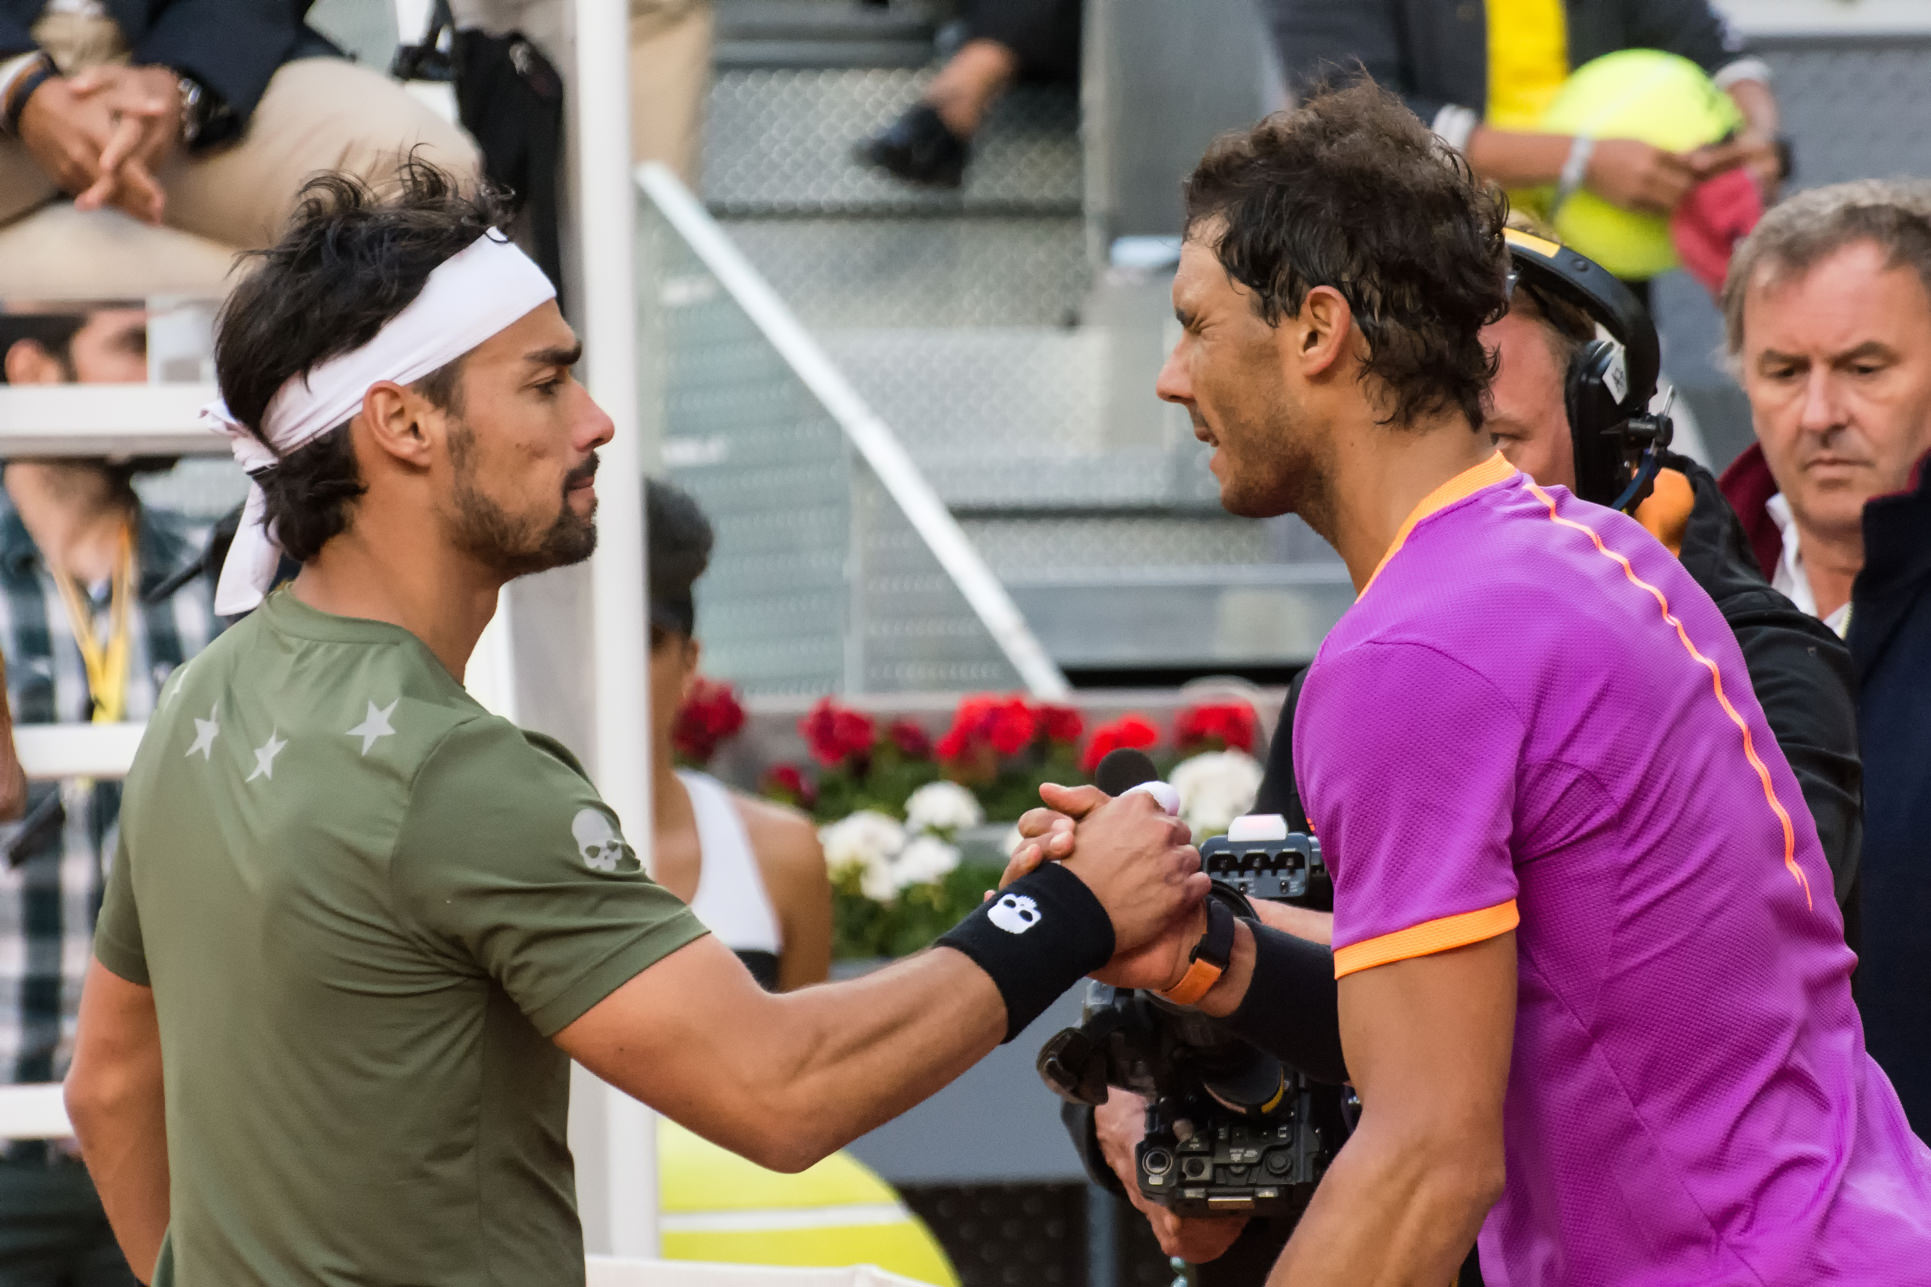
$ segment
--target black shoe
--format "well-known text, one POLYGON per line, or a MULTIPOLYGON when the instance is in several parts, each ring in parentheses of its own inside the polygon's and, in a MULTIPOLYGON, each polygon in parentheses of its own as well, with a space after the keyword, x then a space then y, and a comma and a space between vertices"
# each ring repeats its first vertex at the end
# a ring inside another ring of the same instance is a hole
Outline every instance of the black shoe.
POLYGON ((959 189, 970 150, 968 141, 954 134, 931 105, 921 102, 911 107, 886 130, 858 144, 854 154, 858 162, 879 168, 909 184, 959 189))

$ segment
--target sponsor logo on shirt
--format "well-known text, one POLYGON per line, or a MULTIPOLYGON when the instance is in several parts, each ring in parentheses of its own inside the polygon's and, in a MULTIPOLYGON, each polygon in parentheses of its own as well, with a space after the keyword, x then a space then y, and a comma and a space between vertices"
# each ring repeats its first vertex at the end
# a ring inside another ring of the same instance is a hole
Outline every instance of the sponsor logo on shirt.
POLYGON ((611 873, 634 873, 642 870, 642 865, 616 828, 614 821, 602 808, 587 806, 577 812, 571 823, 572 837, 579 853, 591 869, 611 873))

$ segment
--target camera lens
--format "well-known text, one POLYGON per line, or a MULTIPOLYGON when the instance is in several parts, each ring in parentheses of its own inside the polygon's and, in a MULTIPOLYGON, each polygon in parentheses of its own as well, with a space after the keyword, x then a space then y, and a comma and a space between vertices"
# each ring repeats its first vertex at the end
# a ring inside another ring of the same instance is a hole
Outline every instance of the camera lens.
POLYGON ((1144 1155, 1142 1161, 1143 1170, 1149 1175, 1163 1175, 1170 1171, 1173 1163, 1172 1155, 1165 1149, 1149 1149, 1144 1155))

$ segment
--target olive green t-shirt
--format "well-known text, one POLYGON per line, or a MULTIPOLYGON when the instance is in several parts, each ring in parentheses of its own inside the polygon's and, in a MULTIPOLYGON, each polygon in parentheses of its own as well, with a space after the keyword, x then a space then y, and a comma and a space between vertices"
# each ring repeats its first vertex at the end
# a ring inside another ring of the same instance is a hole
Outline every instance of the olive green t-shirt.
POLYGON ((154 990, 163 1056, 172 1213, 156 1287, 304 1283, 395 1287, 581 1284, 585 1271, 565 1129, 569 1064, 549 1039, 634 975, 706 932, 684 905, 649 879, 592 786, 566 750, 483 711, 415 636, 395 626, 322 614, 283 590, 179 672, 163 693, 126 783, 118 846, 94 946, 105 968, 154 990))

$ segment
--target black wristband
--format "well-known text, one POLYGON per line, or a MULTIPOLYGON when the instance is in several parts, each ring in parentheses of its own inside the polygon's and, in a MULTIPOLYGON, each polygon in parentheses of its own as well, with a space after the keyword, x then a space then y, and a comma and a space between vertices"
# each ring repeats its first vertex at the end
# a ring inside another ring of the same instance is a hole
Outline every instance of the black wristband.
POLYGON ((1338 987, 1330 948, 1251 922, 1256 957, 1248 990, 1225 1024, 1232 1032, 1318 1081, 1338 1084, 1348 1080, 1338 1027, 1338 987))
POLYGON ((5 121, 7 133, 18 136, 20 119, 31 96, 47 81, 61 75, 59 69, 50 57, 42 53, 38 65, 20 75, 10 87, 5 106, 5 121))
POLYGON ((1114 930, 1105 908, 1080 878, 1058 863, 1048 862, 981 905, 936 941, 936 946, 949 947, 965 954, 991 978, 1005 1002, 1008 1020, 1005 1042, 1013 1039, 1080 978, 1104 965, 1114 953, 1114 930))

